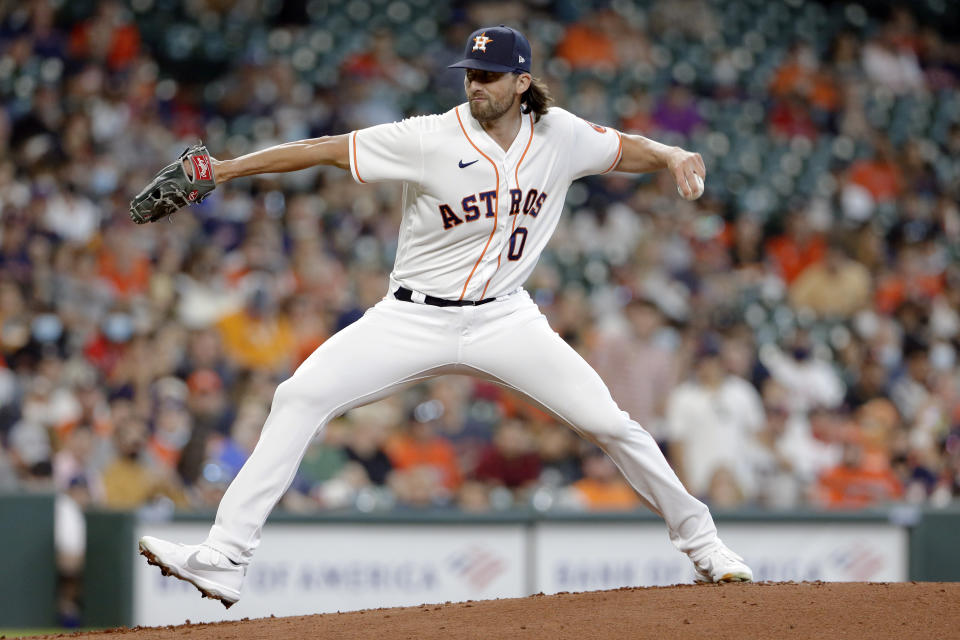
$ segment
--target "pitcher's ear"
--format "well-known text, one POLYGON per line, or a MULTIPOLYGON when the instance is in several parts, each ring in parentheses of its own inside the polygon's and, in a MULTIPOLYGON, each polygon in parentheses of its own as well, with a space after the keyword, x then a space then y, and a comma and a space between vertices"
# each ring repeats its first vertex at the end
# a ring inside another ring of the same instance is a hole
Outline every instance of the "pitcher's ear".
POLYGON ((524 92, 531 86, 532 80, 532 76, 527 73, 519 73, 518 76, 518 84, 520 88, 520 93, 524 92))

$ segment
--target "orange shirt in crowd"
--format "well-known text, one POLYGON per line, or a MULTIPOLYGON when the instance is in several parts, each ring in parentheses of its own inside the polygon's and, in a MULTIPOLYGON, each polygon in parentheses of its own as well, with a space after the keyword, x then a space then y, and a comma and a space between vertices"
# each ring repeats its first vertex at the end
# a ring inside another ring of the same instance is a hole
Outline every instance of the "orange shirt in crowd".
POLYGON ((109 251, 104 250, 100 255, 98 265, 99 276, 109 283, 118 297, 125 298, 146 293, 148 289, 151 275, 151 267, 149 258, 143 254, 132 258, 128 264, 120 264, 115 255, 109 251))
POLYGON ((461 483, 462 479, 454 447, 449 441, 441 437, 436 437, 426 441, 416 440, 406 435, 401 435, 388 441, 386 452, 394 468, 400 470, 405 470, 422 466, 427 466, 437 469, 441 476, 443 485, 450 489, 457 489, 461 483))
POLYGON ((878 282, 875 292, 875 305, 877 310, 883 313, 893 313, 908 297, 915 298, 920 297, 924 299, 931 300, 943 291, 944 283, 944 273, 934 274, 920 274, 913 277, 907 277, 900 274, 895 274, 884 277, 878 282))
POLYGON ((573 489, 579 493, 586 503, 589 509, 594 511, 633 510, 641 504, 635 491, 624 481, 617 480, 610 482, 606 482, 590 478, 583 478, 572 485, 573 489))
POLYGON ((770 86, 771 93, 779 97, 784 97, 792 93, 798 94, 807 98, 810 104, 820 109, 832 112, 836 109, 839 101, 839 93, 835 84, 830 77, 817 71, 812 71, 795 62, 791 62, 780 67, 775 74, 770 86))
POLYGON ((281 315, 264 318, 258 318, 243 310, 224 316, 217 324, 222 337, 225 352, 233 361, 246 368, 280 371, 291 366, 296 344, 294 333, 288 320, 281 315))
POLYGON ((580 24, 573 24, 567 28, 563 37, 556 50, 556 55, 565 60, 574 68, 615 67, 618 62, 616 48, 612 40, 605 35, 586 25, 580 24))
POLYGON ((133 24, 126 24, 110 27, 109 32, 104 32, 103 25, 94 20, 88 20, 76 26, 70 34, 69 45, 70 52, 75 56, 82 57, 89 57, 95 49, 105 52, 107 63, 111 69, 121 69, 129 65, 139 55, 141 39, 137 27, 133 24))
POLYGON ((822 236, 818 235, 814 236, 804 245, 797 243, 794 238, 784 235, 771 239, 766 246, 766 252, 773 260, 779 268, 782 277, 787 284, 792 283, 807 266, 822 261, 826 251, 826 242, 822 236))
POLYGON ((874 159, 857 161, 849 171, 848 178, 850 182, 861 186, 870 192, 876 202, 885 202, 896 198, 901 192, 903 188, 903 180, 900 170, 893 164, 874 159))
POLYGON ((880 469, 840 465, 824 473, 820 478, 816 489, 818 501, 828 508, 841 509, 858 509, 902 497, 903 489, 895 475, 888 469, 880 469))

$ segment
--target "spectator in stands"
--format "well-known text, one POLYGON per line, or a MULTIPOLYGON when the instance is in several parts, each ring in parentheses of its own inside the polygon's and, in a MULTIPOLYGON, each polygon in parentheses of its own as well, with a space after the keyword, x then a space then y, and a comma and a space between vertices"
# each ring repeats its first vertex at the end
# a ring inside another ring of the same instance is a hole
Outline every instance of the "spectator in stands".
POLYGON ((298 468, 293 490, 288 492, 285 499, 291 499, 299 503, 298 496, 314 496, 324 507, 339 508, 352 503, 357 487, 370 483, 362 469, 355 465, 349 465, 345 447, 350 429, 350 424, 345 418, 332 422, 332 430, 321 439, 315 439, 310 444, 301 464, 298 468))
POLYGON ((822 68, 818 55, 809 42, 799 41, 792 45, 785 60, 776 70, 770 84, 770 91, 772 95, 781 99, 793 95, 800 97, 814 108, 826 114, 832 113, 838 108, 839 94, 832 78, 822 68))
POLYGON ((853 440, 844 444, 843 459, 841 464, 827 471, 820 477, 816 491, 816 503, 824 507, 834 509, 855 509, 879 505, 900 498, 903 494, 903 489, 895 475, 889 470, 874 470, 863 466, 863 450, 861 445, 853 440))
POLYGON ((217 324, 223 341, 225 354, 237 367, 264 369, 274 372, 285 372, 291 367, 296 343, 288 318, 281 313, 277 296, 277 282, 269 274, 261 273, 251 276, 245 306, 237 312, 224 316, 217 324))
POLYGON ((862 464, 864 468, 883 471, 890 471, 894 449, 903 446, 904 424, 893 403, 886 399, 875 399, 864 405, 854 414, 851 428, 856 430, 857 440, 862 448, 862 464))
POLYGON ((90 426, 84 424, 76 426, 66 434, 52 460, 54 483, 58 490, 66 491, 74 481, 81 480, 87 492, 102 498, 103 492, 94 459, 98 436, 93 431, 90 426))
MULTIPOLYGON (((434 419, 429 417, 423 420, 412 417, 407 423, 406 427, 392 437, 387 444, 386 451, 394 468, 405 472, 425 467, 429 469, 439 485, 449 491, 455 491, 462 481, 462 476, 454 450, 450 442, 438 434, 434 419)), ((417 486, 423 478, 419 476, 413 477, 417 486)))
POLYGON ((70 34, 70 51, 74 56, 83 59, 105 62, 111 69, 119 70, 128 66, 139 53, 140 41, 139 30, 126 9, 121 3, 114 0, 108 0, 99 4, 97 12, 92 18, 77 25, 70 34))
POLYGON ((890 25, 881 30, 878 34, 866 42, 862 50, 862 67, 871 82, 884 86, 896 93, 901 94, 924 89, 924 79, 915 53, 894 26, 890 25))
POLYGON ((758 215, 748 212, 741 212, 732 225, 728 225, 724 232, 728 235, 727 243, 729 247, 731 267, 749 278, 762 276, 764 270, 763 229, 762 221, 758 215))
POLYGON ((903 351, 904 368, 900 375, 894 379, 890 391, 890 395, 900 413, 907 422, 911 422, 918 417, 919 411, 929 403, 931 394, 929 387, 932 376, 928 346, 914 338, 907 338, 903 351))
POLYGON ((187 482, 192 482, 200 474, 202 464, 213 462, 224 471, 226 482, 234 477, 253 450, 258 440, 262 426, 267 414, 267 407, 252 396, 244 396, 238 403, 236 414, 230 427, 229 436, 215 432, 202 433, 194 431, 193 438, 187 446, 179 470, 187 482), (200 465, 193 461, 197 458, 203 461, 200 465))
POLYGON ((873 357, 867 357, 860 367, 853 385, 848 388, 844 403, 852 409, 856 409, 872 399, 883 397, 889 393, 889 374, 883 364, 873 357))
POLYGON ((795 508, 802 503, 804 484, 810 478, 804 478, 806 460, 801 459, 809 449, 809 427, 804 416, 791 414, 787 401, 785 389, 772 380, 767 380, 763 387, 762 397, 766 422, 751 442, 744 462, 751 465, 756 482, 755 493, 751 498, 754 503, 764 508, 780 509, 795 508))
POLYGON ((213 325, 224 316, 240 308, 243 302, 239 292, 228 287, 219 265, 222 259, 222 253, 219 247, 208 244, 197 249, 188 257, 184 269, 176 278, 175 285, 178 296, 178 302, 176 306, 178 319, 188 329, 202 330, 213 325))
POLYGON ((904 190, 904 178, 902 170, 897 162, 896 157, 892 144, 886 136, 878 135, 874 139, 874 154, 870 157, 859 160, 852 165, 847 174, 847 183, 866 190, 874 203, 883 203, 895 200, 904 190))
POLYGON ((57 583, 57 613, 59 622, 63 627, 74 628, 80 626, 82 607, 82 584, 87 538, 84 510, 91 506, 91 497, 83 477, 79 476, 71 480, 66 488, 57 493, 54 504, 54 546, 56 553, 57 583))
POLYGON ((196 371, 205 370, 212 372, 219 378, 225 390, 233 387, 236 375, 234 368, 223 353, 223 347, 220 334, 213 328, 203 328, 189 333, 181 355, 180 361, 175 372, 180 379, 187 380, 196 371))
POLYGON ((143 506, 160 497, 165 497, 180 507, 188 505, 186 499, 173 474, 148 465, 144 458, 144 452, 148 437, 147 425, 140 419, 132 418, 116 425, 114 441, 118 457, 103 470, 104 500, 105 506, 115 509, 133 509, 143 506))
POLYGON ((653 124, 662 132, 675 133, 688 137, 703 127, 703 119, 699 112, 696 100, 689 88, 680 84, 675 84, 669 88, 666 94, 655 106, 652 113, 653 124))
POLYGON ((385 484, 390 473, 393 469, 393 465, 385 450, 385 445, 388 433, 386 424, 381 423, 352 416, 352 425, 346 437, 345 452, 349 460, 361 466, 370 482, 380 486, 385 484))
POLYGON ((785 351, 773 345, 767 345, 760 351, 761 361, 772 377, 789 391, 792 411, 808 412, 815 407, 837 407, 843 399, 845 390, 843 383, 830 363, 814 352, 813 342, 808 332, 798 330, 785 351))
POLYGON ((769 240, 766 245, 766 251, 778 273, 789 286, 807 267, 823 259, 826 252, 826 241, 822 234, 815 231, 810 222, 808 212, 801 208, 796 208, 787 214, 784 233, 769 240))
POLYGON ((635 509, 641 505, 639 498, 607 455, 600 450, 592 450, 583 457, 583 478, 573 483, 570 488, 570 493, 574 502, 591 511, 627 511, 635 509))
POLYGON ((944 265, 926 260, 921 246, 916 243, 907 243, 900 247, 894 267, 884 272, 878 279, 876 288, 874 305, 877 310, 883 313, 892 313, 903 303, 908 300, 918 301, 925 306, 943 292, 944 280, 944 265))
MULTIPOLYGON (((397 506, 401 508, 435 508, 449 504, 451 497, 449 490, 444 486, 437 467, 423 466, 418 466, 396 471, 389 477, 389 485, 395 497, 397 506)), ((475 508, 488 503, 479 498, 469 500, 465 498, 466 502, 475 508)))
POLYGON ((540 479, 540 484, 549 487, 555 488, 571 484, 582 477, 581 461, 578 452, 579 441, 573 431, 564 425, 544 425, 537 434, 537 451, 542 467, 540 479))
POLYGON ((617 19, 608 12, 595 11, 590 13, 580 21, 568 25, 555 51, 555 56, 567 62, 573 69, 589 69, 612 70, 620 64, 617 52, 617 42, 611 33, 613 26, 610 21, 617 19))
POLYGON ((151 265, 149 257, 136 244, 132 229, 123 227, 118 224, 111 230, 111 242, 100 247, 98 259, 98 276, 107 286, 115 299, 128 300, 133 297, 146 295, 151 275, 151 265))
POLYGON ((741 456, 748 443, 763 426, 764 420, 762 402, 758 392, 750 383, 725 371, 721 358, 721 344, 719 338, 709 335, 698 346, 695 358, 694 376, 674 389, 668 397, 666 410, 667 430, 671 459, 687 489, 694 495, 704 496, 708 494, 711 482, 718 470, 727 469, 733 472, 741 492, 747 496, 753 489, 753 479, 748 475, 749 471, 741 462, 741 456))
POLYGON ((517 493, 527 488, 541 476, 541 462, 535 450, 532 436, 522 423, 516 420, 506 420, 497 427, 493 441, 481 454, 473 474, 475 478, 495 486, 503 486, 517 493))
POLYGON ((779 100, 771 110, 769 118, 771 132, 774 136, 789 139, 800 137, 815 141, 819 133, 819 129, 814 120, 809 104, 794 93, 790 93, 779 100))
POLYGON ((652 301, 636 295, 624 307, 625 325, 620 329, 600 334, 594 342, 588 359, 604 380, 608 380, 612 396, 622 410, 626 411, 656 437, 662 438, 662 426, 667 395, 677 382, 678 368, 676 357, 661 334, 664 324, 663 314, 652 301))
POLYGON ((233 420, 233 411, 219 375, 213 369, 197 369, 187 379, 187 388, 186 405, 190 412, 195 430, 201 430, 208 433, 212 432, 227 433, 233 420))
POLYGON ((490 495, 486 483, 473 480, 466 480, 461 486, 457 494, 456 500, 456 504, 458 508, 465 512, 472 513, 482 513, 491 510, 490 495))
POLYGON ((147 450, 152 460, 156 465, 172 472, 177 468, 181 458, 182 451, 189 441, 196 426, 193 421, 192 416, 182 400, 164 400, 159 403, 154 413, 153 430, 147 444, 147 450))
POLYGON ((809 266, 794 280, 789 289, 789 298, 792 306, 799 309, 808 308, 822 318, 846 319, 869 305, 872 289, 871 274, 862 264, 848 257, 847 252, 840 240, 832 240, 828 246, 824 260, 809 266))

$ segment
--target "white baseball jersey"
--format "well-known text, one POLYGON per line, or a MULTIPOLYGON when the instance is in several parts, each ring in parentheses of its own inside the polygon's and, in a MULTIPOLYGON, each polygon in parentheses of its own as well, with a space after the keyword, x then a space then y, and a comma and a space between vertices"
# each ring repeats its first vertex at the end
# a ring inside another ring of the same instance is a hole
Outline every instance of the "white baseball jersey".
POLYGON ((522 116, 521 129, 508 150, 504 151, 472 116, 466 103, 443 114, 417 117, 352 132, 349 142, 350 167, 354 179, 361 183, 395 180, 403 182, 403 215, 392 281, 409 289, 442 298, 474 300, 498 296, 517 289, 528 278, 559 220, 565 195, 572 180, 588 175, 608 172, 618 164, 622 148, 620 132, 597 126, 554 106, 536 123, 531 113, 522 116))

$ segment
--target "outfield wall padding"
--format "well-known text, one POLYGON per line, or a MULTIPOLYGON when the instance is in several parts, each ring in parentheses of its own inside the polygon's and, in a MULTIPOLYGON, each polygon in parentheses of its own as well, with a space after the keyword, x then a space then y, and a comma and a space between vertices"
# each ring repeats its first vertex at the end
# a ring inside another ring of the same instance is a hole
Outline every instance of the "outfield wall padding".
POLYGON ((54 499, 53 495, 11 494, 0 496, 0 627, 9 628, 50 627, 56 625, 56 568, 54 550, 54 499))

